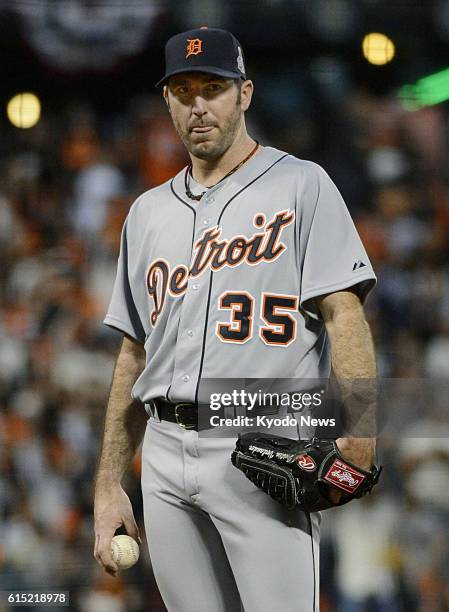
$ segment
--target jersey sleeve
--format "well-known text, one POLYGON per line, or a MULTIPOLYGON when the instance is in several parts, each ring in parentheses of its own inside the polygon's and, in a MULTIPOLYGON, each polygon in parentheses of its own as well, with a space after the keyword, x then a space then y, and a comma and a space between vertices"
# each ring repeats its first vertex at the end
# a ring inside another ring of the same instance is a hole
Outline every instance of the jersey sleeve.
POLYGON ((134 301, 130 280, 130 269, 128 241, 129 223, 129 215, 123 227, 121 237, 120 252, 118 260, 117 271, 111 299, 104 323, 109 326, 125 333, 141 343, 145 343, 145 332, 134 301))
POLYGON ((319 312, 314 303, 313 298, 344 289, 354 288, 363 303, 376 282, 376 277, 363 245, 344 201, 336 186, 325 171, 319 166, 313 163, 307 186, 302 193, 303 218, 304 222, 299 240, 303 247, 300 254, 301 278, 301 293, 300 304, 305 311, 314 316, 319 316, 319 312))

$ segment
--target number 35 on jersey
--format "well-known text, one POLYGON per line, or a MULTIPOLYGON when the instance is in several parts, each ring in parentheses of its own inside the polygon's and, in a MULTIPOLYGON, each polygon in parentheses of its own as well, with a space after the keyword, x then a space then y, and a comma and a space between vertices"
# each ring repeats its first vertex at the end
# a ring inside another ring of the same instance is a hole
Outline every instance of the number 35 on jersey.
POLYGON ((296 320, 293 313, 298 310, 299 296, 293 296, 262 293, 260 300, 260 321, 254 321, 256 298, 247 291, 235 292, 227 291, 220 295, 218 309, 230 311, 230 321, 226 323, 217 322, 216 333, 221 341, 228 342, 245 343, 257 334, 261 341, 268 345, 287 346, 296 339, 296 320), (258 331, 254 330, 255 325, 258 331))

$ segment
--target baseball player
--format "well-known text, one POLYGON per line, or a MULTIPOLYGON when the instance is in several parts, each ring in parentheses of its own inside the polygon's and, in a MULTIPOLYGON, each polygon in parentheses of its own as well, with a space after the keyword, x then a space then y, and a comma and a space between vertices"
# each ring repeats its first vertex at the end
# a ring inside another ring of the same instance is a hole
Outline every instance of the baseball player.
MULTIPOLYGON (((189 154, 191 163, 171 180, 141 195, 131 208, 123 228, 116 280, 105 323, 124 334, 111 385, 95 491, 95 558, 113 576, 118 570, 110 556, 110 540, 122 524, 130 536, 139 537, 130 502, 120 483, 142 439, 142 486, 145 526, 153 570, 167 609, 171 612, 314 612, 319 607, 319 513, 285 508, 252 484, 229 461, 236 439, 201 436, 197 422, 202 403, 202 381, 217 378, 329 378, 331 367, 338 380, 375 377, 374 351, 362 305, 376 278, 341 195, 325 171, 318 165, 257 142, 246 131, 245 114, 251 103, 254 84, 247 78, 242 47, 231 33, 218 29, 201 28, 175 35, 166 44, 166 72, 159 84, 174 125, 189 154)), ((336 441, 344 458, 365 469, 373 463, 374 439, 345 437, 336 441)))

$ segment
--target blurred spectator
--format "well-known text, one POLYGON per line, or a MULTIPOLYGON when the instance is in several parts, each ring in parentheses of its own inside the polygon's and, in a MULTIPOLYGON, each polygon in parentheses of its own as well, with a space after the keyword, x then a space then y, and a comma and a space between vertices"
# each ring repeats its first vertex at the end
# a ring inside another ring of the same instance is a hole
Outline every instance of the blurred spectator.
POLYGON ((336 552, 336 579, 339 595, 338 610, 342 612, 364 612, 370 604, 371 610, 378 612, 399 612, 399 594, 395 574, 397 550, 396 535, 400 516, 396 502, 384 493, 365 497, 356 504, 350 504, 346 507, 332 511, 332 530, 336 552))
POLYGON ((108 202, 122 194, 124 189, 123 178, 119 170, 105 160, 97 159, 88 166, 80 171, 74 182, 73 220, 75 229, 79 235, 84 236, 90 239, 95 239, 104 227, 108 206, 108 202))

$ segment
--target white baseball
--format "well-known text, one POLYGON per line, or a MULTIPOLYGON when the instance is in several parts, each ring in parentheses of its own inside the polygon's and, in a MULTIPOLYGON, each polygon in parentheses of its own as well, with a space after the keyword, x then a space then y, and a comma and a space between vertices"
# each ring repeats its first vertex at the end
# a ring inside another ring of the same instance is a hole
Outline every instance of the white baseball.
POLYGON ((127 535, 115 535, 111 541, 111 554, 112 558, 120 570, 128 569, 138 562, 140 551, 137 542, 131 537, 127 535))

